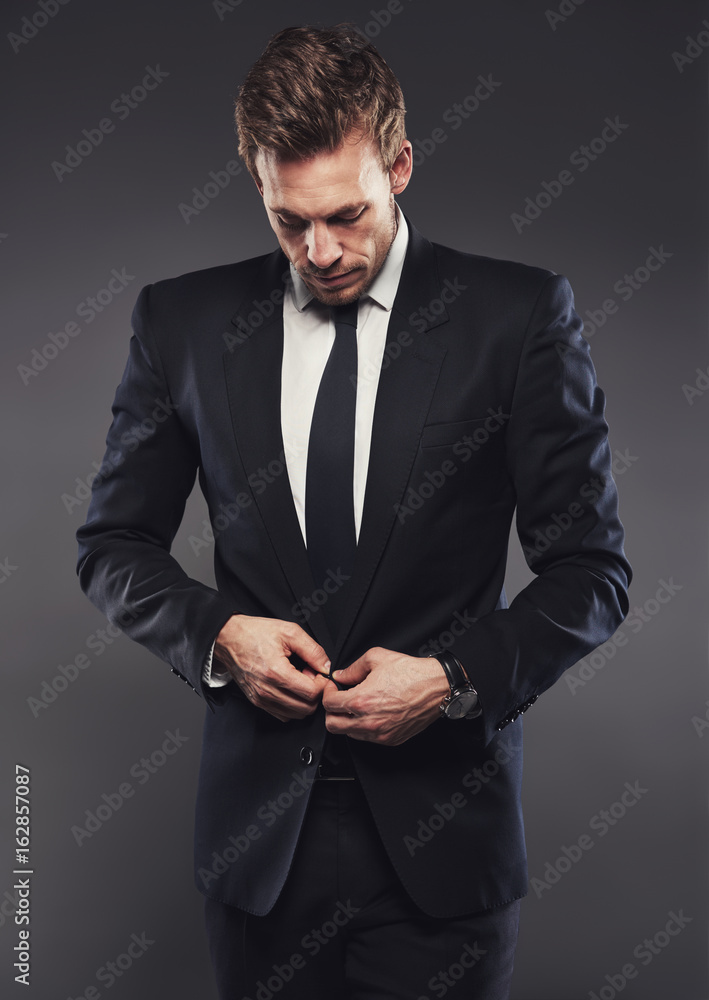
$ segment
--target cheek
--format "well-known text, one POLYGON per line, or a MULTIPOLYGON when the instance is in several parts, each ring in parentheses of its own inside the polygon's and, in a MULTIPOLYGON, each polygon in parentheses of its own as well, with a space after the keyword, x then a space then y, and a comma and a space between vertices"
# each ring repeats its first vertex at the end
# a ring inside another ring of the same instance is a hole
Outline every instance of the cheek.
POLYGON ((385 233, 381 232, 377 232, 372 237, 368 245, 368 256, 371 262, 375 264, 380 264, 387 252, 390 244, 385 233))
POLYGON ((381 238, 379 234, 370 230, 366 233, 359 234, 352 237, 349 241, 350 252, 362 258, 366 258, 370 264, 378 255, 381 238))

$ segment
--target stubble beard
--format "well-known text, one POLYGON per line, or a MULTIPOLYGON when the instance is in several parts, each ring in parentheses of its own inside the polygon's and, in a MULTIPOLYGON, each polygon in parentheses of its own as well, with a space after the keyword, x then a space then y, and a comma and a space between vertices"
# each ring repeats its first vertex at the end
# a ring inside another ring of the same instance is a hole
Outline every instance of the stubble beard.
MULTIPOLYGON (((322 291, 312 288, 305 279, 304 275, 299 272, 311 293, 316 300, 324 305, 331 307, 349 304, 364 296, 369 290, 384 264, 389 254, 398 230, 397 212, 395 204, 392 204, 392 210, 390 224, 390 236, 386 250, 381 259, 361 288, 353 289, 345 289, 340 292, 334 290, 325 297, 322 291)), ((308 277, 309 272, 305 272, 308 277)))

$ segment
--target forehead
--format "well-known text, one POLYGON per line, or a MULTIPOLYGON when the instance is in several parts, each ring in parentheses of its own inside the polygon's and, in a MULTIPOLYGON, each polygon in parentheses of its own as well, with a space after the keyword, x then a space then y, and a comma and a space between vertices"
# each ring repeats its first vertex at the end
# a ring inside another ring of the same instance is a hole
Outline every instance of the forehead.
POLYGON ((328 216, 345 206, 371 201, 376 195, 387 176, 382 166, 378 151, 370 137, 359 141, 348 139, 336 149, 319 153, 305 160, 280 158, 271 150, 259 150, 256 160, 256 167, 263 186, 266 207, 273 212, 287 211, 302 218, 328 216))

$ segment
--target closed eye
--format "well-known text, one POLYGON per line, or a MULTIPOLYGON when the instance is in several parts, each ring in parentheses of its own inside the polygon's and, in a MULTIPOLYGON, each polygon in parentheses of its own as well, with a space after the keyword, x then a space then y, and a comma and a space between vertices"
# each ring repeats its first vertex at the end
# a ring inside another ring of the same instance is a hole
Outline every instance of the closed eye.
POLYGON ((282 228, 290 230, 300 230, 305 227, 305 223, 303 221, 294 224, 290 224, 286 222, 278 216, 277 217, 278 223, 282 228))
POLYGON ((339 224, 350 225, 358 221, 362 216, 367 209, 363 209, 363 210, 353 217, 340 217, 336 216, 332 217, 330 221, 335 224, 339 224))
MULTIPOLYGON (((351 217, 333 216, 328 220, 330 224, 337 225, 343 225, 347 226, 352 225, 361 219, 367 210, 366 206, 355 216, 351 217)), ((276 215, 277 220, 281 228, 293 231, 301 231, 307 227, 308 223, 303 220, 293 223, 289 223, 282 219, 280 215, 276 215)))

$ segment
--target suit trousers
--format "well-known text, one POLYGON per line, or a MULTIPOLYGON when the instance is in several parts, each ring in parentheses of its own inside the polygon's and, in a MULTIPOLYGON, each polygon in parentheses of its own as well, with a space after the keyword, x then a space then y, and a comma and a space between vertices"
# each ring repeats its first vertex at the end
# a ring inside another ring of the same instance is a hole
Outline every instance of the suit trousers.
MULTIPOLYGON (((384 848, 358 781, 319 781, 315 783, 289 875, 274 907, 266 916, 255 916, 207 897, 205 905, 206 927, 220 1000, 424 1000, 443 996, 455 985, 455 1000, 507 1000, 518 931, 519 899, 498 908, 454 918, 430 917, 417 908, 405 892, 384 848)), ((456 879, 456 866, 466 864, 465 857, 451 858, 450 879, 456 879)), ((248 854, 238 863, 248 865, 248 854)))

